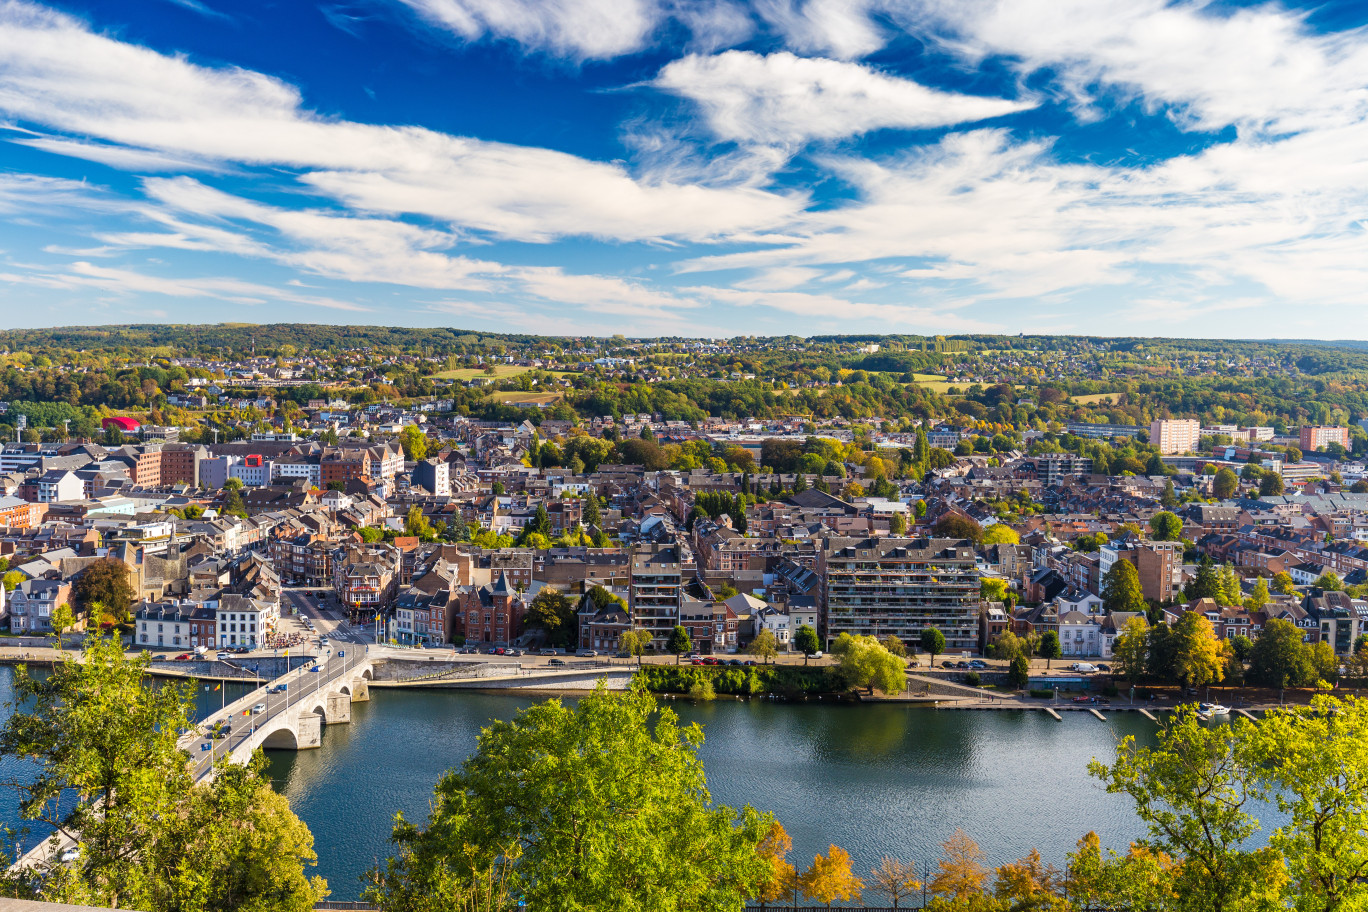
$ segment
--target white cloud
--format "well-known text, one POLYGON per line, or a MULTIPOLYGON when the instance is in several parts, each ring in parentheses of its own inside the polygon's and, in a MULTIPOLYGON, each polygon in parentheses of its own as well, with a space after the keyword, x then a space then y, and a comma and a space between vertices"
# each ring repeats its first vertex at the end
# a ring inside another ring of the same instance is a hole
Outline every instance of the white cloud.
POLYGON ((772 227, 801 208, 804 199, 746 187, 687 186, 637 180, 621 164, 596 162, 555 151, 450 136, 418 127, 377 126, 327 118, 304 109, 297 89, 263 74, 239 69, 211 69, 99 35, 71 17, 11 0, 0 5, 0 110, 18 119, 144 153, 200 161, 297 168, 306 184, 352 205, 378 212, 420 214, 517 240, 542 241, 570 234, 623 240, 705 240, 748 228, 772 227))
POLYGON ((140 295, 152 294, 180 298, 208 298, 246 306, 273 303, 291 304, 353 312, 365 312, 370 309, 355 303, 322 296, 300 294, 287 289, 225 277, 176 278, 151 275, 133 270, 101 266, 85 261, 71 263, 66 271, 43 271, 38 269, 0 274, 0 281, 63 290, 96 289, 121 295, 140 295))
POLYGON ((581 59, 610 58, 642 48, 659 21, 660 9, 652 0, 400 0, 427 21, 472 41, 488 36, 501 39, 510 39, 530 48, 581 59))
POLYGON ((765 56, 745 51, 730 51, 711 57, 692 55, 667 64, 653 83, 656 87, 690 99, 702 107, 711 130, 722 139, 756 143, 798 143, 810 139, 836 139, 884 128, 929 128, 988 119, 1032 108, 1035 103, 964 95, 931 89, 910 80, 890 76, 861 65, 832 60, 804 58, 782 51, 765 56))
POLYGON ((1174 117, 1184 125, 1212 131, 1231 124, 1258 131, 1286 132, 1342 123, 1368 115, 1368 49, 1361 29, 1317 35, 1306 26, 1304 13, 1273 4, 1237 9, 1206 3, 1155 0, 926 0, 911 7, 919 14, 907 19, 929 37, 948 27, 963 40, 960 50, 1010 55, 1025 69, 1055 68, 1065 84, 1086 103, 1095 84, 1119 86, 1137 93, 1151 103, 1174 106, 1174 117))
POLYGON ((789 47, 802 52, 827 54, 846 59, 862 57, 882 47, 887 40, 887 32, 874 21, 873 15, 882 4, 874 0, 757 0, 755 7, 758 13, 782 36, 789 47))
POLYGON ((768 308, 814 320, 863 321, 863 325, 877 324, 920 327, 919 332, 1001 332, 1001 326, 947 312, 914 305, 855 302, 829 294, 817 294, 789 291, 749 291, 740 289, 697 286, 682 290, 700 297, 731 306, 768 308))

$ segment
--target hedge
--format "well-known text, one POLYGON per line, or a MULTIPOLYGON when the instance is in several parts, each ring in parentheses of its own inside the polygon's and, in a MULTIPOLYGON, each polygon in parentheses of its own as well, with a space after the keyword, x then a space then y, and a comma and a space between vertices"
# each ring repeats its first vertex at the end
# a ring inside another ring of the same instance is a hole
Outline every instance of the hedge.
POLYGON ((696 682, 709 681, 717 694, 754 695, 765 693, 787 695, 837 693, 846 690, 844 682, 830 669, 823 667, 769 666, 736 667, 700 666, 645 665, 636 674, 650 692, 687 694, 696 682))

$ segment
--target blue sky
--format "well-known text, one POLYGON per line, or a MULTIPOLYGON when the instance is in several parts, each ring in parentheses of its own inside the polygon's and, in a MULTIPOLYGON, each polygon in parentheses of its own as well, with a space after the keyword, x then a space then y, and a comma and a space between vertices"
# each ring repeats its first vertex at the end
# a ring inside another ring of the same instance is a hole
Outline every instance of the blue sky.
POLYGON ((855 332, 1031 332, 1185 336, 1368 338, 1368 3, 1344 2, 1303 6, 1148 0, 446 0, 165 0, 35 3, 0 0, 0 318, 8 326, 241 320, 443 325, 515 332, 704 335, 855 332))

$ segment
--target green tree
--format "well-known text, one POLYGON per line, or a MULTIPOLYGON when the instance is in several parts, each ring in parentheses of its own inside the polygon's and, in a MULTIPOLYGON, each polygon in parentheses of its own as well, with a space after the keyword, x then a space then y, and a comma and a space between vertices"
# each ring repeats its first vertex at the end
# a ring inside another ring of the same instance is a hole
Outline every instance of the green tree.
POLYGON ((887 651, 901 659, 906 659, 907 655, 907 648, 905 643, 897 636, 891 634, 878 639, 878 641, 887 651))
POLYGON ((1253 611, 1260 611, 1267 605, 1271 598, 1266 579, 1260 578, 1256 583, 1249 597, 1244 599, 1243 604, 1246 609, 1253 611))
POLYGON ((323 880, 305 876, 304 867, 315 862, 310 833, 269 785, 260 754, 246 767, 224 761, 209 784, 193 784, 186 754, 176 744, 181 733, 192 724, 193 684, 151 683, 146 676, 150 657, 128 660, 117 639, 90 639, 81 661, 59 662, 48 676, 36 677, 21 666, 15 673, 15 711, 0 732, 0 755, 26 758, 22 775, 5 784, 18 791, 22 817, 44 823, 79 840, 79 861, 56 869, 37 889, 44 900, 166 912, 225 912, 236 909, 305 912, 328 895, 323 880))
POLYGON ((934 666, 936 656, 944 652, 946 642, 943 633, 938 629, 931 627, 922 628, 919 639, 920 647, 930 655, 929 666, 934 666))
POLYGON ((1172 902, 1159 907, 1184 912, 1235 912, 1239 910, 1274 909, 1282 889, 1283 867, 1275 850, 1267 848, 1250 851, 1244 848, 1258 828, 1257 820, 1245 809, 1259 794, 1240 745, 1250 726, 1243 719, 1229 725, 1207 727, 1198 721, 1191 709, 1180 709, 1174 721, 1159 731, 1157 748, 1140 748, 1133 737, 1126 737, 1118 747, 1114 765, 1094 760, 1089 765, 1090 773, 1104 782, 1109 793, 1127 795, 1135 802, 1137 814, 1149 830, 1139 846, 1180 860, 1171 870, 1172 902))
POLYGON ((541 628, 545 633, 549 644, 558 647, 569 647, 577 641, 577 620, 574 605, 564 593, 550 586, 543 586, 530 602, 524 622, 527 627, 541 628))
POLYGON ((811 625, 803 624, 798 629, 795 635, 794 642, 795 647, 805 655, 805 666, 809 658, 821 650, 821 643, 816 631, 811 625))
POLYGON ((851 687, 867 687, 871 695, 876 688, 886 694, 900 693, 906 689, 906 667, 903 660, 892 654, 872 636, 855 636, 849 644, 844 644, 840 656, 840 670, 843 677, 851 687))
POLYGON ((1029 660, 1023 653, 1018 652, 1010 660, 1008 675, 1009 684, 1015 689, 1024 689, 1029 685, 1030 665, 1029 660))
POLYGON ((678 664, 682 655, 689 653, 692 649, 693 645, 687 629, 680 625, 675 625, 667 644, 667 649, 676 656, 676 664, 678 664))
POLYGON ((1285 858, 1290 876, 1291 908, 1303 912, 1368 908, 1368 704, 1356 698, 1339 700, 1317 696, 1310 706, 1267 715, 1258 726, 1251 726, 1248 744, 1253 754, 1252 770, 1272 793, 1279 809, 1289 820, 1270 835, 1269 844, 1285 858))
POLYGON ((1273 618, 1266 622, 1251 651, 1248 678, 1253 683, 1268 687, 1304 686, 1313 682, 1315 672, 1303 639, 1303 632, 1292 622, 1279 618, 1273 618))
POLYGON ((1284 571, 1280 571, 1274 575, 1272 586, 1273 591, 1281 595, 1292 595, 1295 591, 1295 583, 1290 574, 1284 571))
POLYGON ((1020 542, 1020 535, 1012 527, 1000 522, 987 528, 983 533, 982 544, 986 545, 1007 544, 1016 544, 1020 542))
POLYGON ((1220 501, 1232 498, 1239 488, 1239 477, 1232 469, 1226 467, 1219 470, 1213 478, 1213 493, 1220 501))
POLYGON ((1224 676, 1225 658, 1221 643, 1215 635, 1211 622, 1203 615, 1197 612, 1185 612, 1173 627, 1175 642, 1175 672, 1180 681, 1191 687, 1220 682, 1224 676))
POLYGON ((116 558, 108 557, 90 563, 76 580, 73 590, 78 610, 87 615, 93 617, 92 607, 98 603, 103 609, 121 623, 128 619, 135 594, 129 579, 129 567, 116 558))
POLYGON ((774 632, 766 628, 761 630, 753 639, 746 649, 748 654, 760 657, 768 664, 778 653, 778 644, 774 632))
POLYGON ((600 508, 597 496, 592 491, 585 495, 583 502, 582 515, 583 524, 589 526, 599 526, 602 521, 600 508))
POLYGON ((904 536, 907 530, 907 521, 903 512, 896 512, 891 515, 889 520, 890 536, 904 536))
POLYGON ((427 457, 428 449, 427 440, 422 430, 415 425, 406 425, 399 434, 399 441, 407 460, 415 462, 423 460, 427 457))
POLYGON ((1230 564, 1223 564, 1218 572, 1218 586, 1219 590, 1217 598, 1218 603, 1224 606, 1238 606, 1242 604, 1243 595, 1239 580, 1230 564))
POLYGON ((1104 577, 1102 589, 1103 606, 1107 613, 1122 612, 1144 612, 1147 606, 1144 597, 1137 569, 1128 559, 1119 558, 1110 567, 1104 577))
POLYGON ((405 520, 405 531, 407 535, 416 537, 425 542, 435 541, 436 534, 430 522, 423 513, 420 506, 414 504, 408 509, 405 520))
POLYGON ((74 614, 69 604, 63 603, 55 608, 52 612, 50 621, 59 651, 63 650, 62 635, 76 624, 74 614))
POLYGON ((1057 631, 1047 630, 1042 634, 1037 654, 1047 660, 1047 670, 1049 669, 1051 660, 1062 658, 1062 649, 1057 631))
POLYGON ((1166 511, 1160 511, 1151 518, 1149 523, 1152 539, 1159 541, 1180 541, 1182 536, 1182 521, 1173 513, 1166 511))
POLYGON ((990 602, 1004 602, 1008 596, 1008 584, 1006 580, 994 577, 981 576, 980 581, 980 600, 990 602))
POLYGON ((1127 679, 1133 684, 1139 681, 1148 669, 1150 641, 1150 631, 1143 615, 1128 618, 1113 644, 1113 656, 1118 674, 1127 679))
POLYGON ((652 639, 650 632, 639 628, 622 631, 619 637, 618 647, 619 651, 626 653, 637 658, 640 667, 642 655, 651 647, 652 639))
POLYGON ((29 578, 24 572, 16 569, 7 571, 3 577, 2 584, 7 592, 12 592, 21 584, 29 578))
POLYGON ((1278 472, 1269 471, 1264 474, 1259 483, 1259 491, 1260 497, 1281 496, 1285 490, 1285 486, 1281 476, 1278 472))
POLYGON ((1190 600, 1195 600, 1203 598, 1218 599, 1222 594, 1218 575, 1210 560, 1204 556, 1200 562, 1194 578, 1185 588, 1185 595, 1190 600))
POLYGON ((681 727, 674 712, 639 688, 619 695, 600 685, 570 708, 554 698, 520 711, 513 721, 495 721, 481 732, 475 753, 439 781, 427 827, 419 828, 399 816, 392 836, 397 854, 371 873, 365 898, 390 912, 429 912, 452 908, 457 893, 500 858, 509 860, 509 891, 525 899, 528 908, 558 912, 595 909, 634 912, 681 912, 739 909, 745 898, 758 895, 775 870, 758 848, 771 830, 772 819, 747 807, 740 810, 712 805, 698 751, 704 737, 698 725, 681 727))
POLYGON ((1342 579, 1336 573, 1327 570, 1314 581, 1313 586, 1326 591, 1344 591, 1344 586, 1342 579))

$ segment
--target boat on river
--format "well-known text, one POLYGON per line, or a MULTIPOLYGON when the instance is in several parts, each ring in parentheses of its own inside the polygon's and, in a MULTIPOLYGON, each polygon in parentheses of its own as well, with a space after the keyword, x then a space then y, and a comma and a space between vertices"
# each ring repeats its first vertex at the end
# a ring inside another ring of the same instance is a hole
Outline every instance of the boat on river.
POLYGON ((1217 717, 1229 715, 1230 709, 1223 705, 1216 703, 1199 703, 1197 711, 1197 717, 1203 721, 1208 721, 1217 717))

